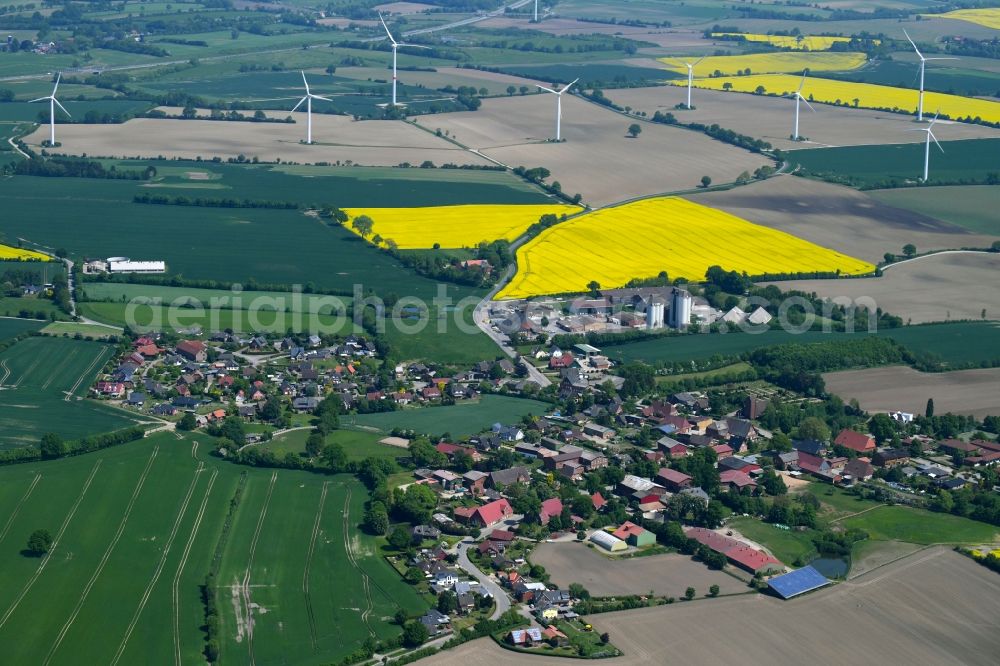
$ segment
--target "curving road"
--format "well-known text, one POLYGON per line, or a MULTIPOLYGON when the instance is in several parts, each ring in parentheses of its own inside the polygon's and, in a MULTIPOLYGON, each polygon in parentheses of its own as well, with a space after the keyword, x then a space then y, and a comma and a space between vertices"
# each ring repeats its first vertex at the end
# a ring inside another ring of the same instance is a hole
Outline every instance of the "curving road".
POLYGON ((493 578, 481 571, 468 557, 467 551, 469 547, 476 545, 469 536, 456 545, 459 566, 479 581, 482 586, 492 595, 496 603, 496 607, 490 619, 496 620, 505 612, 511 608, 511 601, 506 593, 493 578))

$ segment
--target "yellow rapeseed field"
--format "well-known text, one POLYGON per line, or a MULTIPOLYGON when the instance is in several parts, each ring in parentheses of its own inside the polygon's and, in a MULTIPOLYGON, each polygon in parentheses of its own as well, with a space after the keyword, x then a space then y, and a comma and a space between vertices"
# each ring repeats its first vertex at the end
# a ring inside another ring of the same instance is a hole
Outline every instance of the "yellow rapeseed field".
POLYGON ((962 20, 984 26, 993 29, 1000 30, 1000 8, 983 8, 981 9, 966 9, 956 10, 942 14, 928 14, 922 15, 928 18, 944 18, 962 20))
POLYGON ((519 205, 464 205, 406 208, 366 208, 344 209, 350 219, 344 226, 354 232, 359 232, 351 226, 355 216, 368 215, 374 222, 370 241, 377 235, 384 240, 393 240, 399 249, 426 249, 438 244, 443 248, 473 247, 482 241, 514 240, 545 214, 570 215, 580 212, 581 207, 565 204, 554 203, 519 205))
MULTIPOLYGON (((898 110, 915 113, 918 103, 918 90, 871 84, 815 78, 807 78, 802 93, 808 99, 818 102, 855 106, 854 99, 858 100, 857 106, 862 108, 898 110)), ((989 122, 1000 122, 1000 103, 985 100, 935 92, 925 92, 924 109, 926 114, 933 115, 937 110, 955 120, 973 119, 977 118, 989 122)), ((700 79, 693 81, 696 87, 717 90, 729 89, 738 92, 754 92, 759 86, 763 86, 765 94, 786 94, 796 91, 801 81, 801 77, 789 75, 754 75, 756 76, 726 77, 700 79)), ((686 85, 686 81, 671 81, 675 85, 686 85)))
POLYGON ((29 260, 48 261, 50 257, 42 253, 0 244, 0 260, 29 261, 29 260))
MULTIPOLYGON (((850 42, 851 37, 829 36, 785 36, 761 34, 721 32, 723 33, 712 33, 711 37, 741 37, 748 42, 765 43, 776 47, 804 51, 825 51, 830 49, 834 44, 850 42)), ((877 44, 880 40, 872 40, 877 44)))
POLYGON ((704 279, 706 271, 712 265, 751 274, 823 271, 862 274, 874 271, 873 265, 813 244, 786 233, 752 223, 719 210, 700 205, 678 197, 660 197, 600 210, 564 222, 544 231, 517 251, 518 273, 496 298, 522 298, 547 294, 585 291, 589 282, 596 280, 604 288, 621 287, 633 278, 653 277, 665 270, 671 278, 704 279))
MULTIPOLYGON (((858 68, 866 63, 866 55, 861 53, 801 52, 774 52, 770 53, 726 56, 709 56, 694 67, 694 75, 698 77, 735 75, 748 69, 753 74, 782 73, 796 73, 808 69, 813 72, 820 71, 844 71, 858 68)), ((687 74, 687 69, 683 62, 697 59, 660 58, 660 61, 676 72, 687 74)))

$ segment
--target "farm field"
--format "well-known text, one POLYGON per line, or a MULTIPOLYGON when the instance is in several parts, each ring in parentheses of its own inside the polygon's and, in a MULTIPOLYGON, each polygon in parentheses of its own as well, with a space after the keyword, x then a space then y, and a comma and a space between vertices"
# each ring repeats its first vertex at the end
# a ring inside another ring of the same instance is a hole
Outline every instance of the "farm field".
MULTIPOLYGON (((590 35, 595 34, 614 35, 638 41, 651 43, 663 49, 677 50, 711 46, 713 42, 704 39, 702 33, 683 29, 648 26, 633 26, 622 23, 598 23, 560 16, 555 16, 531 26, 531 29, 558 36, 590 35)), ((509 17, 495 17, 479 23, 480 28, 496 29, 525 28, 524 19, 509 17)))
POLYGON ((871 299, 883 310, 897 315, 914 324, 952 320, 979 320, 984 312, 989 319, 1000 319, 1000 296, 995 289, 978 288, 995 280, 1000 268, 1000 254, 963 253, 934 255, 888 267, 881 278, 861 280, 801 280, 773 283, 783 290, 795 290, 814 293, 823 298, 847 297, 860 304, 865 297, 871 299))
POLYGON ((778 559, 790 566, 797 566, 810 560, 815 553, 815 548, 810 540, 816 533, 813 529, 802 532, 779 529, 773 525, 754 518, 745 518, 739 517, 727 521, 726 528, 730 528, 738 532, 746 538, 759 544, 765 548, 778 559))
POLYGON ((565 589, 572 583, 580 583, 594 596, 615 596, 629 594, 645 595, 652 589, 656 594, 681 598, 688 586, 696 587, 699 596, 704 596, 712 585, 719 585, 721 595, 746 593, 749 589, 744 582, 721 571, 712 570, 688 556, 673 553, 639 557, 612 559, 586 544, 571 542, 541 543, 532 552, 529 558, 532 564, 543 565, 554 583, 565 589))
POLYGON ((1000 237, 1000 224, 995 213, 1000 209, 1000 187, 983 185, 984 186, 942 186, 931 188, 900 188, 867 192, 870 197, 884 204, 932 216, 943 221, 963 227, 974 233, 991 234, 1000 237))
POLYGON ((420 124, 430 129, 444 128, 459 142, 505 164, 528 166, 543 165, 552 172, 550 181, 559 181, 564 193, 581 193, 585 202, 593 206, 602 206, 636 197, 695 188, 703 175, 709 175, 715 183, 732 182, 743 171, 752 171, 769 162, 766 158, 713 140, 702 134, 671 127, 645 124, 638 139, 627 138, 626 132, 631 120, 614 112, 567 94, 563 98, 562 143, 547 142, 554 136, 555 101, 550 97, 530 95, 485 100, 480 110, 417 119, 420 124))
MULTIPOLYGON (((815 72, 851 70, 863 66, 867 60, 865 54, 856 52, 835 53, 785 52, 707 57, 694 67, 695 85, 699 85, 701 80, 696 77, 719 76, 733 76, 748 69, 755 74, 799 74, 806 69, 815 72)), ((660 60, 677 73, 687 74, 687 66, 669 57, 660 60)))
MULTIPOLYGON (((978 59, 959 59, 961 60, 936 62, 925 71, 925 90, 971 97, 987 97, 1000 98, 1000 77, 994 69, 995 63, 981 63, 978 59)), ((843 81, 874 84, 905 88, 916 87, 914 77, 919 70, 919 62, 915 53, 899 52, 893 54, 892 60, 879 60, 870 62, 864 67, 852 71, 825 73, 824 77, 843 81)))
MULTIPOLYGON (((325 444, 339 443, 343 446, 349 460, 361 460, 368 457, 388 458, 395 459, 408 456, 408 449, 379 443, 383 436, 368 432, 348 430, 335 430, 326 437, 325 444)), ((311 427, 291 431, 277 435, 269 441, 259 446, 273 451, 277 456, 282 457, 288 452, 299 454, 304 454, 306 441, 312 431, 311 427)))
POLYGON ((960 9, 941 14, 923 15, 927 17, 951 19, 965 21, 997 30, 1000 30, 1000 9, 992 8, 983 8, 981 9, 960 9))
POLYGON ((752 43, 763 43, 778 48, 802 51, 823 51, 828 50, 835 44, 851 42, 851 37, 820 36, 808 35, 786 36, 780 35, 720 32, 711 34, 712 38, 725 37, 737 38, 737 44, 740 40, 752 43))
MULTIPOLYGON (((805 173, 819 177, 834 177, 859 187, 871 187, 891 181, 916 183, 922 176, 925 153, 924 145, 915 143, 874 146, 853 146, 788 152, 787 162, 803 167, 805 173)), ((954 141, 947 141, 947 128, 935 129, 943 152, 932 146, 928 183, 984 182, 990 174, 1000 172, 1000 138, 954 141)))
POLYGON ((874 263, 882 261, 885 252, 899 254, 905 244, 912 243, 922 251, 968 247, 989 247, 997 237, 986 234, 973 233, 962 227, 944 222, 920 213, 887 206, 861 192, 846 187, 799 177, 783 176, 727 191, 690 195, 692 201, 720 209, 752 222, 777 229, 825 247, 874 263))
MULTIPOLYGON (((548 214, 559 216, 572 215, 582 211, 579 207, 554 202, 550 204, 522 205, 470 205, 411 208, 352 208, 344 210, 352 219, 365 214, 374 221, 373 232, 385 239, 392 239, 400 249, 429 249, 436 245, 443 248, 475 247, 479 242, 502 239, 513 241, 542 216, 548 214)), ((349 231, 360 234, 349 221, 343 225, 349 231)))
POLYGON ((65 337, 66 336, 74 337, 77 335, 90 339, 101 339, 111 336, 116 336, 121 332, 117 329, 95 324, 87 324, 71 322, 54 322, 49 324, 42 329, 42 333, 48 335, 65 337))
POLYGON ((995 540, 998 534, 997 528, 989 524, 949 514, 933 512, 897 505, 895 506, 882 506, 861 514, 847 518, 841 521, 845 528, 858 528, 867 531, 873 540, 888 541, 901 541, 923 545, 936 544, 974 544, 989 543, 995 540))
POLYGON ((913 413, 922 413, 928 399, 933 397, 938 414, 950 412, 981 417, 997 413, 996 395, 1000 394, 1000 368, 961 370, 944 373, 922 373, 905 366, 886 367, 828 373, 823 375, 827 391, 838 395, 845 400, 858 399, 862 409, 870 412, 907 411, 913 413))
MULTIPOLYGON (((305 113, 295 112, 295 124, 135 118, 123 124, 90 126, 68 125, 57 128, 57 138, 63 145, 52 152, 68 155, 84 154, 105 157, 178 157, 188 159, 235 158, 242 155, 247 159, 294 161, 300 163, 349 163, 370 166, 395 166, 406 161, 418 165, 426 160, 439 164, 446 163, 488 165, 488 161, 401 121, 355 121, 350 117, 313 113, 313 145, 303 144, 306 133, 305 113)), ((48 138, 48 128, 44 127, 23 139, 30 147, 39 148, 41 141, 48 138)))
POLYGON ((39 330, 47 323, 30 319, 10 318, 0 318, 0 342, 13 338, 23 333, 39 330))
MULTIPOLYGON (((62 93, 60 100, 72 115, 72 120, 68 120, 61 111, 57 111, 57 139, 61 140, 61 130, 70 127, 86 132, 99 126, 84 124, 89 114, 97 114, 97 119, 105 115, 121 118, 147 112, 153 105, 148 102, 140 100, 120 100, 110 99, 77 101, 69 98, 66 93, 62 93)), ((38 130, 44 129, 44 139, 48 138, 49 109, 45 103, 11 102, 0 104, 0 121, 36 121, 41 120, 45 123, 38 130)), ((50 85, 44 95, 52 93, 50 85)))
POLYGON ((846 275, 861 274, 875 270, 872 265, 773 230, 680 198, 660 198, 640 201, 591 213, 547 229, 517 250, 518 272, 510 283, 498 294, 497 298, 520 298, 546 294, 584 291, 592 279, 605 288, 623 287, 631 278, 654 277, 664 269, 670 276, 699 280, 712 265, 753 275, 813 271, 839 271, 846 275), (717 244, 718 238, 726 238, 726 245, 717 244))
MULTIPOLYGON (((654 607, 591 616, 596 631, 608 632, 625 655, 616 661, 627 666, 651 663, 667 652, 677 662, 743 662, 793 666, 802 663, 804 645, 808 645, 811 663, 833 666, 842 662, 843 636, 851 636, 851 648, 872 662, 903 663, 926 666, 955 661, 975 666, 993 664, 996 645, 995 634, 1000 625, 1000 578, 982 566, 946 548, 934 548, 905 558, 852 580, 787 602, 766 596, 742 596, 654 607), (727 640, 707 639, 709 626, 713 635, 725 635, 727 640)), ((498 666, 519 666, 525 658, 496 645, 486 638, 434 656, 426 661, 431 666, 459 666, 478 660, 498 666)), ((531 660, 541 666, 556 666, 565 662, 562 658, 537 656, 531 660)))
POLYGON ((204 614, 200 591, 222 533, 229 502, 241 485, 242 495, 221 558, 217 589, 223 653, 231 662, 282 663, 285 657, 304 664, 328 663, 352 651, 369 633, 361 614, 341 606, 371 607, 370 623, 380 637, 397 630, 381 620, 399 605, 418 613, 423 604, 376 553, 370 540, 359 533, 345 541, 345 529, 354 529, 367 494, 354 478, 236 467, 208 456, 205 436, 159 433, 139 442, 55 462, 14 466, 0 470, 3 487, 16 488, 17 493, 3 493, 6 514, 28 493, 47 502, 26 502, 14 513, 0 544, 0 579, 3 583, 0 637, 14 663, 81 663, 193 663, 201 658, 205 638, 200 627, 204 614), (27 558, 19 553, 27 534, 42 525, 58 535, 55 550, 44 560, 27 558), (254 605, 254 639, 236 643, 236 593, 245 580, 246 603, 254 605), (362 577, 370 579, 372 596, 365 595, 362 577), (347 547, 356 555, 351 561, 344 557, 347 547), (92 640, 95 631, 105 638, 92 640))
POLYGON ((438 435, 448 433, 453 437, 461 437, 476 434, 488 429, 496 422, 507 424, 519 422, 522 417, 528 414, 538 416, 548 412, 551 407, 548 403, 519 398, 487 394, 472 402, 461 402, 454 405, 405 409, 392 412, 353 415, 342 418, 342 425, 346 427, 356 427, 372 431, 387 433, 396 428, 409 429, 419 434, 438 435))
POLYGON ((32 337, 17 343, 0 354, 0 448, 12 448, 35 445, 44 434, 53 432, 68 440, 120 429, 139 422, 134 416, 93 401, 84 400, 94 378, 114 352, 111 346, 94 342, 44 337, 32 337))
MULTIPOLYGON (((22 262, 36 261, 43 262, 51 261, 49 256, 33 250, 0 244, 0 261, 3 261, 7 266, 11 261, 22 262)), ((24 269, 31 269, 36 267, 26 265, 24 269)))
POLYGON ((200 289, 196 288, 109 282, 84 282, 77 288, 83 291, 87 300, 96 301, 122 302, 138 298, 158 299, 164 304, 202 303, 206 308, 215 300, 222 309, 247 309, 256 302, 273 304, 273 310, 285 312, 328 312, 334 300, 342 307, 350 302, 350 298, 298 292, 254 291, 239 289, 200 289))
MULTIPOLYGON (((612 358, 628 362, 641 361, 652 363, 663 361, 680 361, 707 358, 713 355, 732 356, 768 346, 783 344, 809 344, 851 334, 814 331, 796 334, 778 329, 756 334, 736 333, 671 336, 607 347, 602 350, 612 358)), ((997 356, 996 350, 1000 344, 1000 328, 993 322, 962 322, 923 325, 879 330, 876 334, 891 337, 912 351, 930 354, 939 357, 944 363, 963 364, 993 361, 997 356)), ((867 335, 860 332, 854 335, 867 335)))
POLYGON ((31 318, 40 319, 65 319, 69 316, 63 311, 50 299, 35 296, 13 297, 0 296, 0 316, 9 317, 19 317, 26 315, 31 318))
MULTIPOLYGON (((800 132, 807 140, 798 142, 790 140, 794 121, 794 100, 768 96, 747 95, 739 99, 737 104, 728 92, 701 89, 693 91, 692 102, 695 108, 692 112, 675 108, 677 104, 686 103, 686 88, 668 87, 624 88, 605 91, 605 95, 620 106, 628 106, 652 116, 656 111, 673 114, 681 123, 695 122, 709 125, 714 124, 765 141, 782 150, 891 143, 920 142, 924 140, 922 133, 904 131, 913 128, 912 118, 891 112, 833 106, 818 107, 814 114, 803 108, 800 120, 800 132)), ((951 139, 1000 138, 1000 130, 979 125, 939 120, 940 135, 951 139)))
POLYGON ((677 73, 663 67, 662 63, 654 61, 652 66, 646 66, 626 60, 614 62, 600 62, 579 64, 511 65, 504 67, 503 71, 530 79, 542 81, 547 88, 556 83, 567 84, 579 78, 578 88, 601 87, 611 82, 619 84, 625 82, 636 84, 641 82, 660 83, 670 79, 680 78, 677 73))
MULTIPOLYGON (((825 104, 854 105, 853 100, 858 99, 858 106, 867 108, 897 110, 901 113, 916 113, 918 101, 918 91, 881 85, 847 82, 829 79, 807 78, 801 93, 811 101, 825 104)), ((991 123, 1000 122, 1000 102, 977 99, 936 92, 924 92, 924 112, 931 116, 938 110, 946 117, 957 120, 978 118, 991 123)), ((694 87, 721 90, 728 84, 735 93, 752 93, 760 87, 764 88, 765 94, 781 96, 797 90, 801 81, 800 77, 780 74, 768 75, 758 75, 695 79, 694 87)))

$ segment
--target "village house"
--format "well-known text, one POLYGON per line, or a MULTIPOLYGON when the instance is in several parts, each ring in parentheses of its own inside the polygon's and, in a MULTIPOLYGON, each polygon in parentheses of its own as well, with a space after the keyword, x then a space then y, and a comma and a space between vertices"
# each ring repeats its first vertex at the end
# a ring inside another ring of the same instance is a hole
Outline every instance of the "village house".
POLYGON ((203 342, 195 340, 184 340, 176 344, 176 352, 188 361, 197 362, 201 363, 207 361, 207 351, 206 346, 203 342))
POLYGON ((876 448, 876 444, 874 438, 869 434, 865 434, 849 429, 842 429, 834 441, 834 444, 845 448, 860 454, 870 454, 874 452, 876 448))
POLYGON ((513 510, 506 499, 500 499, 477 507, 460 507, 455 509, 455 519, 461 522, 482 527, 488 527, 502 522, 514 514, 513 510))

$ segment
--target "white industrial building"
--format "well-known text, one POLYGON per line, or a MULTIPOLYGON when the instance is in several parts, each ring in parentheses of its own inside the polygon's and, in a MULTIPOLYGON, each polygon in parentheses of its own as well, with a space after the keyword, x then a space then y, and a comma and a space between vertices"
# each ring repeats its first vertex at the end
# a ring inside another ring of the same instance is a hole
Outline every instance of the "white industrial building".
POLYGON ((680 329, 685 328, 690 324, 692 312, 692 297, 689 291, 674 288, 671 294, 671 299, 669 311, 669 325, 674 328, 680 329))
POLYGON ((664 320, 666 306, 664 301, 658 297, 654 297, 649 303, 646 309, 646 326, 648 330, 663 328, 665 319, 664 320))
POLYGON ((112 257, 107 259, 107 271, 111 273, 162 273, 166 272, 166 266, 164 261, 134 261, 127 257, 112 257))
POLYGON ((627 543, 602 530, 597 530, 591 534, 589 540, 595 544, 605 549, 610 552, 619 552, 627 549, 627 543))

